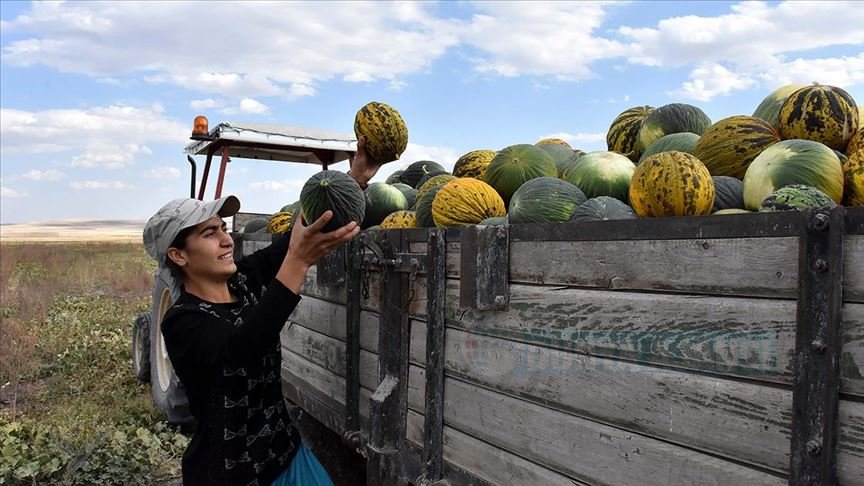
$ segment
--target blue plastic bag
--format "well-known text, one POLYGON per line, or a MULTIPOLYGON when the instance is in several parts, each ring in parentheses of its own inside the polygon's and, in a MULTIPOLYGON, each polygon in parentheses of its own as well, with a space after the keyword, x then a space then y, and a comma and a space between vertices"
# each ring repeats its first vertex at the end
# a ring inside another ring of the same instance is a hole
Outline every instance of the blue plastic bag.
POLYGON ((312 452, 302 441, 298 450, 288 469, 273 482, 271 486, 333 486, 333 483, 328 474, 312 452))

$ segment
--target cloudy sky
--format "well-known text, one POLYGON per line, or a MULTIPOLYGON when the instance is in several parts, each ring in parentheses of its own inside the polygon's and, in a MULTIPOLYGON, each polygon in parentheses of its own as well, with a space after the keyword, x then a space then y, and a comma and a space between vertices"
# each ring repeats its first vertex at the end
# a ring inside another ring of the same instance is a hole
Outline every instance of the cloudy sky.
MULTIPOLYGON (((691 2, 529 2, 306 3, 274 2, 18 2, 5 0, 0 3, 0 217, 3 224, 71 218, 146 219, 166 201, 188 194, 189 173, 184 151, 195 114, 207 115, 212 126, 223 120, 299 125, 352 133, 354 113, 369 100, 396 106, 409 126, 410 142, 402 160, 384 167, 376 180, 415 160, 433 159, 450 168, 459 156, 473 149, 497 149, 554 135, 583 150, 605 150, 605 133, 616 114, 632 106, 683 102, 698 105, 715 121, 730 115, 751 114, 763 97, 782 84, 818 82, 842 87, 864 104, 864 4, 855 2, 691 2)), ((297 199, 302 182, 317 171, 314 167, 237 159, 230 166, 224 192, 240 195, 245 211, 270 213, 297 199)))

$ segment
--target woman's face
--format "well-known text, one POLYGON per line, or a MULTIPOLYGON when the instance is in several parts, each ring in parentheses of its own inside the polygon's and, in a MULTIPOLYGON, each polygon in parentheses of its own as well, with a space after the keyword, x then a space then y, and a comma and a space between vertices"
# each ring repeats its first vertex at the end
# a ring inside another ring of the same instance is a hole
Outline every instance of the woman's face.
POLYGON ((178 263, 182 268, 187 279, 226 280, 237 270, 233 257, 233 241, 231 237, 226 231, 227 225, 218 215, 198 224, 186 239, 186 247, 181 250, 173 249, 181 259, 178 263))

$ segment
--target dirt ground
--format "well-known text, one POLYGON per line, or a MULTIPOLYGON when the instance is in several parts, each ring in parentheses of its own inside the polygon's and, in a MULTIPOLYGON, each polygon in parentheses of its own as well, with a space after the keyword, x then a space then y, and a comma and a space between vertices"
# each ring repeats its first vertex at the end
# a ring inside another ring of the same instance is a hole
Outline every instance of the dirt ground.
POLYGON ((66 220, 45 221, 17 224, 0 224, 0 239, 4 242, 64 242, 87 241, 141 241, 143 228, 146 222, 142 220, 103 220, 81 219, 70 219, 66 220))

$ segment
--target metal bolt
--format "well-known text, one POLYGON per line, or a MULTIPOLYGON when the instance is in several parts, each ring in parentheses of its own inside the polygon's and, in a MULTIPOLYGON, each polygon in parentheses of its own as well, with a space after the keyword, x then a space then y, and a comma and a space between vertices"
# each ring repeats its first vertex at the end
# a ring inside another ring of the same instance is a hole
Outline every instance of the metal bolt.
POLYGON ((505 297, 501 295, 497 295, 494 299, 494 303, 498 306, 503 306, 505 303, 505 297))
POLYGON ((828 270, 828 263, 826 260, 822 259, 817 259, 813 264, 813 270, 820 273, 824 272, 828 270))
POLYGON ((500 239, 502 239, 506 237, 507 236, 507 232, 504 226, 498 226, 496 229, 496 237, 500 239))
POLYGON ((830 220, 828 215, 824 213, 818 213, 814 216, 813 223, 813 228, 817 230, 823 230, 827 228, 830 220))
POLYGON ((812 349, 816 352, 820 354, 822 354, 827 350, 827 346, 822 340, 816 339, 811 344, 812 349))
POLYGON ((708 249, 710 246, 709 242, 706 241, 702 243, 703 250, 704 249, 708 249))
POLYGON ((821 442, 815 439, 812 439, 806 443, 806 450, 808 454, 812 456, 816 456, 820 455, 821 451, 821 442))

